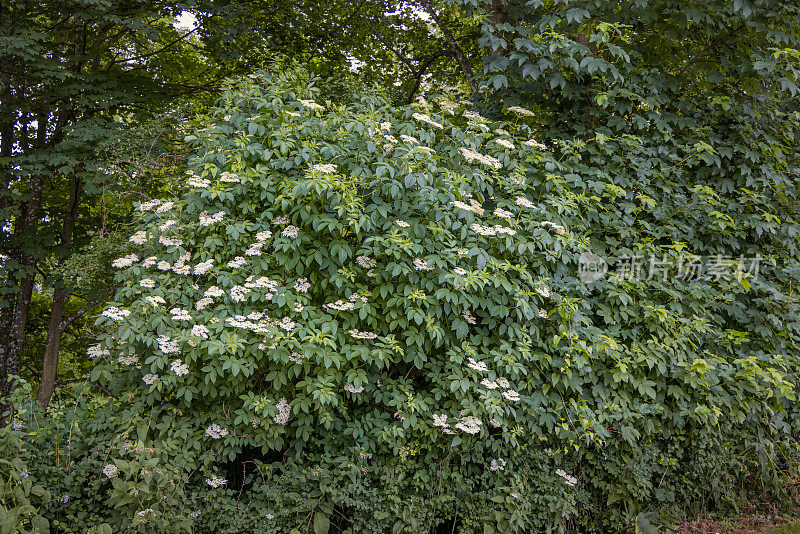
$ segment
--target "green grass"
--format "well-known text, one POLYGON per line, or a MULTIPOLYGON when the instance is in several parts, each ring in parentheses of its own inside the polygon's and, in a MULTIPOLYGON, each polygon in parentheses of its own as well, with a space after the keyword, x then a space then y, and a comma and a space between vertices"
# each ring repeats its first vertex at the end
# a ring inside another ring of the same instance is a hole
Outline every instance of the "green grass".
POLYGON ((800 523, 793 523, 779 526, 769 530, 769 534, 800 534, 800 523))

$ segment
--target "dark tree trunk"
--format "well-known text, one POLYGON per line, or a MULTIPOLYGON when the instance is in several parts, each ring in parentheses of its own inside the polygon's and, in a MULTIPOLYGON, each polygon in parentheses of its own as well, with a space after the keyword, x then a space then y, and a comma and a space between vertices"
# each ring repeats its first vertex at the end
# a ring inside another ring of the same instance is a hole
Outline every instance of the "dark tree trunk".
MULTIPOLYGON (((62 284, 55 287, 44 357, 42 375, 36 397, 36 402, 39 406, 44 408, 48 406, 54 390, 61 337, 67 324, 64 319, 63 310, 68 294, 62 284)), ((71 179, 69 205, 64 221, 61 238, 61 246, 66 252, 71 249, 74 230, 78 210, 80 190, 80 180, 77 176, 71 179)))
MULTIPOLYGON (((9 375, 19 375, 20 359, 23 346, 25 329, 31 300, 35 276, 36 259, 30 251, 26 251, 17 243, 12 258, 7 261, 17 260, 22 272, 19 283, 19 291, 13 304, 13 314, 10 322, 8 335, 0 339, 0 353, 3 357, 2 395, 6 397, 11 393, 13 386, 8 380, 9 375)), ((22 236, 35 232, 41 204, 44 176, 31 177, 30 197, 25 205, 23 216, 15 222, 15 234, 22 236)))

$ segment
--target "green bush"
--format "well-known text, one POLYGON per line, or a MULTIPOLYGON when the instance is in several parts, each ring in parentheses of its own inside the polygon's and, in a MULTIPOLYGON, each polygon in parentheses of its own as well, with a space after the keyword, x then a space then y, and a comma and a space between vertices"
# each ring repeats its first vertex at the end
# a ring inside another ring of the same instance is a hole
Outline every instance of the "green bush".
MULTIPOLYGON (((780 292, 784 311, 797 317, 796 274, 764 266, 761 275, 693 281, 640 280, 611 276, 588 284, 578 277, 581 254, 652 254, 678 261, 686 248, 675 235, 650 236, 656 200, 640 196, 631 200, 611 175, 577 176, 583 142, 548 148, 536 142, 521 110, 511 122, 490 123, 465 102, 436 96, 407 107, 393 107, 377 93, 342 102, 320 101, 314 79, 300 68, 258 74, 226 86, 205 127, 186 139, 195 146, 182 198, 141 204, 141 224, 126 255, 116 261, 122 288, 99 319, 108 332, 91 352, 99 361, 91 376, 118 399, 79 425, 89 444, 71 485, 79 492, 90 475, 94 504, 77 499, 65 516, 86 518, 60 528, 90 528, 106 520, 122 531, 328 532, 331 524, 347 532, 420 532, 441 524, 462 532, 559 530, 604 531, 629 528, 634 519, 678 512, 711 496, 717 506, 735 506, 747 492, 780 487, 783 476, 796 471, 798 412, 793 391, 797 378, 796 323, 765 320, 773 311, 767 296, 780 292), (745 333, 729 316, 747 313, 762 325, 745 333), (722 300, 730 307, 727 316, 714 307, 722 300)), ((669 224, 682 225, 695 214, 677 213, 669 224)))

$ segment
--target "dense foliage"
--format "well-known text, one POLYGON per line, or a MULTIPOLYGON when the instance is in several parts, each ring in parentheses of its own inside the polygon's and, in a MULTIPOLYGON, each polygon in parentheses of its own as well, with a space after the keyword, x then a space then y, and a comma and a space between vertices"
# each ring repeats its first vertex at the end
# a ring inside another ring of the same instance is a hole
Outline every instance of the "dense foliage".
MULTIPOLYGON (((642 193, 635 203, 619 203, 621 185, 593 179, 589 194, 574 169, 583 163, 578 151, 563 150, 558 157, 532 137, 525 108, 509 108, 511 121, 493 123, 480 116, 469 103, 436 96, 399 109, 373 93, 345 102, 316 102, 318 91, 304 70, 280 74, 263 72, 226 88, 204 127, 187 139, 195 145, 182 197, 140 204, 141 222, 128 253, 114 261, 122 289, 99 319, 108 332, 90 352, 98 361, 92 377, 119 401, 77 424, 88 440, 69 452, 81 458, 56 519, 69 518, 60 528, 83 530, 103 519, 120 527, 128 522, 155 529, 190 527, 196 509, 204 520, 194 528, 210 528, 216 515, 234 531, 261 531, 266 516, 278 532, 296 528, 326 531, 330 522, 349 531, 419 531, 450 520, 462 530, 617 529, 655 513, 675 513, 708 495, 724 504, 767 485, 780 492, 780 475, 796 467, 796 353, 763 350, 787 336, 777 327, 736 330, 715 302, 746 309, 798 305, 791 294, 783 302, 758 296, 779 292, 785 280, 764 264, 761 272, 688 280, 612 276, 588 283, 580 279, 579 258, 584 252, 607 253, 597 236, 601 229, 607 243, 643 232, 657 207, 642 193), (97 514, 102 502, 116 511, 97 514)), ((638 251, 652 250, 677 261, 683 246, 661 246, 643 238, 638 251)), ((702 216, 700 199, 690 215, 702 216)))
MULTIPOLYGON (((511 531, 645 531, 700 512, 736 512, 751 499, 793 506, 798 465, 798 208, 797 6, 788 1, 411 1, 389 13, 390 2, 367 0, 355 12, 349 2, 195 3, 201 25, 190 42, 142 1, 119 25, 169 89, 181 73, 155 55, 250 72, 275 53, 293 56, 334 77, 323 82, 289 61, 226 83, 183 147, 149 141, 175 135, 177 119, 144 124, 133 108, 157 110, 162 94, 132 90, 138 70, 113 72, 127 88, 104 99, 103 132, 124 122, 126 132, 100 149, 77 126, 53 149, 30 143, 0 198, 4 215, 6 286, 17 300, 0 312, 13 335, 0 341, 37 366, 42 349, 51 389, 60 351, 63 376, 76 376, 74 401, 29 410, 31 388, 23 382, 13 394, 17 412, 0 437, 0 529, 51 527, 58 531, 332 532, 511 531), (61 150, 87 167, 65 167, 46 181, 40 210, 24 173, 46 168, 22 164, 61 150), (117 289, 113 301, 93 313, 91 295, 117 289), (23 307, 17 294, 32 291, 34 280, 45 283, 23 307), (86 355, 78 354, 92 332, 104 332, 86 355), (137 23, 160 29, 140 41, 137 23), (148 197, 131 216, 133 197, 148 197), (22 260, 33 268, 7 271, 22 260)), ((47 30, 30 38, 56 47, 60 19, 44 8, 25 19, 47 30)), ((37 73, 11 63, 7 71, 36 87, 37 73)), ((88 2, 94 20, 115 19, 104 3, 88 2)), ((59 88, 81 110, 75 86, 59 88)))

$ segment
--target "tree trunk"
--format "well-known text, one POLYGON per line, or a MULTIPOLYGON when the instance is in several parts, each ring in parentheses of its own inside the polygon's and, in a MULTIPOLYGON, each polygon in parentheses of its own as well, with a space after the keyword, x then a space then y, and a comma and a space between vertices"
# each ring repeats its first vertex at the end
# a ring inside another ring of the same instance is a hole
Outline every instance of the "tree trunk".
MULTIPOLYGON (((64 305, 68 295, 62 284, 55 287, 44 357, 42 375, 36 397, 36 403, 44 409, 48 406, 53 393, 57 371, 59 351, 61 337, 66 326, 63 314, 64 305)), ((61 246, 66 252, 71 249, 74 230, 78 210, 80 189, 80 180, 77 176, 72 178, 70 190, 69 206, 64 221, 61 238, 61 246)))
MULTIPOLYGON (((35 274, 36 259, 33 255, 23 250, 18 243, 14 250, 13 259, 17 259, 23 273, 19 283, 20 290, 12 304, 13 308, 13 313, 7 337, 0 339, 0 353, 3 357, 2 368, 3 374, 0 378, 2 382, 2 396, 7 397, 13 391, 13 386, 8 379, 9 375, 19 375, 20 360, 24 339, 25 327, 32 296, 35 274)), ((42 199, 44 176, 31 177, 30 199, 26 202, 23 216, 15 222, 15 232, 22 237, 35 231, 42 199)))

